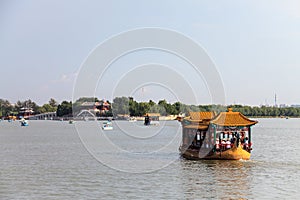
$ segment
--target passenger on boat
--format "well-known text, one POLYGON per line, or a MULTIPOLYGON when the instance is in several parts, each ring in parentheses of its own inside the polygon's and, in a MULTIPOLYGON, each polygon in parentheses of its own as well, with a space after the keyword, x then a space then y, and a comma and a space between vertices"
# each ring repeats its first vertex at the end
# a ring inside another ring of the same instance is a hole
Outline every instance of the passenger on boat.
POLYGON ((222 131, 220 134, 220 139, 223 139, 224 137, 224 133, 222 131))
POLYGON ((231 131, 228 135, 229 140, 231 140, 233 137, 233 133, 231 131))
POLYGON ((220 151, 220 146, 219 139, 217 139, 216 141, 215 148, 216 146, 216 151, 220 151))
POLYGON ((236 134, 236 146, 239 147, 240 143, 240 135, 238 131, 236 134))
POLYGON ((196 138, 194 138, 194 140, 192 142, 191 147, 192 149, 196 149, 198 147, 196 138))
POLYGON ((229 136, 229 132, 227 130, 224 134, 225 141, 226 139, 227 141, 227 139, 229 136))
POLYGON ((230 149, 231 147, 231 143, 229 139, 227 139, 226 144, 226 149, 230 149))
POLYGON ((243 144, 243 148, 246 150, 250 149, 249 148, 248 137, 246 137, 243 144))
POLYGON ((205 139, 205 146, 208 150, 209 146, 209 141, 207 137, 205 139))
POLYGON ((222 140, 221 145, 222 150, 225 150, 226 145, 226 141, 224 140, 222 140))
POLYGON ((232 146, 235 144, 236 138, 234 137, 232 137, 230 141, 232 146))
POLYGON ((201 137, 200 135, 201 133, 197 131, 197 141, 200 141, 201 137))
POLYGON ((201 140, 204 141, 206 133, 207 132, 201 132, 201 140))
POLYGON ((241 131, 240 135, 242 136, 240 137, 242 144, 244 142, 245 138, 245 132, 243 131, 241 131))

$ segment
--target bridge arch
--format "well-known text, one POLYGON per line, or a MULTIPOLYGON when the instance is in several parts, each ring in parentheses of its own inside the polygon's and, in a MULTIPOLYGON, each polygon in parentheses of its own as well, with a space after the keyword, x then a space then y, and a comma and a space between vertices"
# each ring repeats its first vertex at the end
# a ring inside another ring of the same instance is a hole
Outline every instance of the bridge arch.
POLYGON ((81 118, 81 117, 85 119, 92 118, 96 119, 96 117, 94 113, 93 113, 89 110, 81 110, 76 116, 76 118, 81 118))

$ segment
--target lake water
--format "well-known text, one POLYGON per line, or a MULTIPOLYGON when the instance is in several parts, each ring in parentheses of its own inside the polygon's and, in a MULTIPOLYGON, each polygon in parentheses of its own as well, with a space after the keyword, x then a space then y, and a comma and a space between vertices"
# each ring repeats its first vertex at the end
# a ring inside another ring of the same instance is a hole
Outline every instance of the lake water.
POLYGON ((157 127, 143 127, 140 121, 135 123, 125 122, 113 122, 115 130, 102 132, 100 128, 100 122, 76 122, 70 125, 66 122, 50 121, 30 121, 29 127, 21 127, 18 122, 9 123, 5 121, 0 122, 0 199, 127 199, 298 199, 300 195, 299 187, 300 183, 300 158, 299 153, 300 119, 259 119, 259 123, 253 127, 253 150, 250 161, 191 161, 180 158, 178 151, 178 145, 180 141, 180 124, 175 121, 163 122, 157 127))

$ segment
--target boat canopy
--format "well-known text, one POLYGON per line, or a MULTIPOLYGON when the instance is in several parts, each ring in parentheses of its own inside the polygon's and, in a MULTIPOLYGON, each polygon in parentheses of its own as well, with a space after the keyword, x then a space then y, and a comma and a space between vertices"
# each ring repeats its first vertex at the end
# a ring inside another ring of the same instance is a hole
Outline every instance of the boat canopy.
POLYGON ((189 112, 189 117, 184 118, 184 119, 182 122, 184 128, 192 129, 207 130, 209 125, 209 121, 216 116, 215 112, 189 112))
POLYGON ((239 112, 234 112, 233 113, 232 108, 228 108, 228 111, 219 113, 214 119, 209 122, 212 124, 213 124, 221 126, 249 126, 253 125, 257 123, 257 121, 249 119, 239 112))
POLYGON ((190 118, 191 120, 195 121, 210 120, 216 116, 216 113, 214 112, 189 112, 190 118))

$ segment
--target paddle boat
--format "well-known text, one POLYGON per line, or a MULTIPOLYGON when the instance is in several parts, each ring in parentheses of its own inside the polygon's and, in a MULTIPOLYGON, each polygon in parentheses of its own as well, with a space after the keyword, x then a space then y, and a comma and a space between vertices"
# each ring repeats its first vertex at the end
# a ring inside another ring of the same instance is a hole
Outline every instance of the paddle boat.
POLYGON ((136 122, 138 120, 134 117, 130 117, 128 121, 131 122, 136 122))
POLYGON ((103 130, 113 130, 112 122, 110 121, 106 122, 103 122, 102 127, 103 130))
POLYGON ((250 158, 252 147, 251 125, 252 126, 259 122, 249 119, 239 112, 233 112, 230 107, 227 112, 221 112, 217 116, 215 112, 190 112, 190 116, 186 117, 181 120, 182 128, 182 142, 179 148, 182 157, 195 160, 200 159, 210 159, 233 160, 249 160, 250 158))
POLYGON ((21 126, 28 126, 28 124, 29 126, 28 121, 23 118, 20 120, 21 126))

